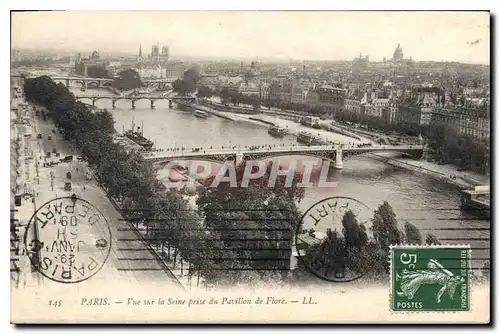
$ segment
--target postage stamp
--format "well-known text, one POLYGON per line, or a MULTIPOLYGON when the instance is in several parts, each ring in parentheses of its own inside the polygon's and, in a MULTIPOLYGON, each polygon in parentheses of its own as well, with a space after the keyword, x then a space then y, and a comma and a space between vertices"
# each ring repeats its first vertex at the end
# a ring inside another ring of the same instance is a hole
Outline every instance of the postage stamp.
POLYGON ((347 282, 355 280, 363 276, 363 271, 354 261, 356 256, 347 243, 345 236, 346 218, 350 215, 356 221, 355 225, 360 228, 360 233, 366 233, 369 229, 371 211, 367 205, 353 198, 347 197, 330 197, 318 201, 308 209, 302 217, 296 236, 296 244, 300 260, 311 273, 320 278, 335 282, 347 282))
POLYGON ((470 273, 471 251, 469 245, 448 245, 418 246, 403 245, 391 247, 390 257, 391 265, 391 310, 396 311, 470 311, 470 273))
POLYGON ((75 196, 56 198, 46 203, 37 210, 30 220, 24 236, 27 254, 34 268, 44 276, 54 281, 62 283, 77 283, 85 280, 96 274, 102 267, 106 261, 111 249, 111 232, 105 216, 94 206, 87 201, 75 196))

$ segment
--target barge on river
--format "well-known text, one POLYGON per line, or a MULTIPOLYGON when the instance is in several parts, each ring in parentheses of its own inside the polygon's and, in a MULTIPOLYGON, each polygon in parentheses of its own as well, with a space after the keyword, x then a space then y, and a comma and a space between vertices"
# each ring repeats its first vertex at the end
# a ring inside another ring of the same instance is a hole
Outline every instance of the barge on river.
POLYGON ((490 202, 491 204, 490 195, 490 186, 477 186, 473 189, 467 189, 461 191, 461 206, 462 210, 467 211, 471 211, 477 213, 481 215, 490 216, 490 202))
POLYGON ((311 145, 322 145, 326 144, 324 141, 319 138, 319 136, 315 136, 312 134, 305 132, 301 132, 297 134, 297 142, 303 144, 310 146, 311 145))
POLYGON ((140 146, 146 151, 151 151, 154 143, 150 140, 144 137, 140 127, 137 127, 137 131, 135 131, 135 125, 133 121, 132 124, 132 129, 124 132, 125 137, 126 137, 131 140, 135 143, 140 146))
POLYGON ((319 129, 321 128, 320 123, 320 118, 318 117, 311 116, 307 116, 303 118, 302 118, 300 122, 301 124, 305 126, 310 127, 317 129, 319 129))
POLYGON ((206 119, 208 116, 209 115, 205 112, 200 110, 195 110, 194 112, 194 116, 198 118, 206 119))
POLYGON ((268 132, 271 136, 279 138, 283 138, 287 133, 287 129, 276 126, 273 126, 268 129, 268 132))

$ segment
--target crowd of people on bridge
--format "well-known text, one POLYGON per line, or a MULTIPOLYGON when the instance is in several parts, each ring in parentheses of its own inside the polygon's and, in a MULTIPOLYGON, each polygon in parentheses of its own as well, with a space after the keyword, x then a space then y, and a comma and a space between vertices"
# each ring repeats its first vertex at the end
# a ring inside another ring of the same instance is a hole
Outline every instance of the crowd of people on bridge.
MULTIPOLYGON (((206 148, 202 147, 196 147, 191 149, 191 153, 196 153, 201 152, 205 153, 209 150, 218 150, 219 148, 222 150, 238 150, 242 149, 249 150, 266 150, 268 151, 282 147, 290 147, 291 149, 295 147, 305 147, 305 146, 293 144, 288 145, 284 143, 278 144, 272 144, 250 145, 251 146, 246 145, 242 147, 241 145, 223 145, 215 147, 211 146, 206 148)), ((184 152, 190 150, 184 146, 176 147, 164 149, 161 148, 153 150, 156 152, 184 152)), ((351 143, 345 144, 341 144, 339 148, 358 147, 362 147, 371 146, 373 143, 351 143)), ((333 150, 336 148, 337 143, 330 143, 333 150)))

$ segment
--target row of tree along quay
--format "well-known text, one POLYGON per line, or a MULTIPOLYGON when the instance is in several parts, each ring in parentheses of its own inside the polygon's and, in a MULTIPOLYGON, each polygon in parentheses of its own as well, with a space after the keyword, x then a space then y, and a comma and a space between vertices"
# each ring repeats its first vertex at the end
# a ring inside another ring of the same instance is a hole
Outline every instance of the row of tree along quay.
MULTIPOLYGON (((27 100, 45 106, 61 134, 78 149, 82 157, 94 171, 97 180, 110 197, 120 204, 124 218, 138 225, 146 226, 146 241, 160 247, 165 256, 179 257, 189 263, 188 275, 202 277, 207 284, 225 285, 242 283, 249 284, 289 280, 291 251, 296 231, 300 228, 301 213, 298 206, 304 195, 304 188, 295 186, 302 180, 302 175, 295 175, 292 187, 285 186, 286 176, 279 177, 274 188, 267 187, 270 173, 252 181, 248 187, 231 187, 229 182, 221 182, 218 188, 202 187, 199 191, 195 209, 188 202, 181 191, 166 192, 159 187, 155 172, 150 164, 137 152, 127 152, 118 144, 113 142, 114 122, 112 114, 106 110, 93 112, 84 104, 75 100, 74 95, 62 84, 57 84, 48 76, 25 80, 24 89, 27 100)), ((399 230, 395 214, 388 203, 384 202, 374 213, 372 224, 372 238, 360 225, 351 211, 346 212, 342 222, 344 227, 342 234, 330 231, 323 243, 313 247, 340 247, 348 250, 356 270, 365 270, 375 274, 386 273, 389 245, 400 243, 422 244, 423 240, 417 228, 409 223, 404 223, 404 233, 399 230)), ((242 182, 245 164, 236 167, 237 182, 242 182)), ((432 235, 427 235, 424 243, 435 244, 439 241, 432 235)), ((313 256, 318 253, 313 248, 306 253, 313 256)), ((299 268, 295 277, 299 278, 304 271, 299 268)))
MULTIPOLYGON (((256 186, 229 191, 223 187, 202 192, 198 200, 198 210, 193 209, 180 192, 160 192, 154 169, 138 152, 127 152, 118 144, 113 142, 114 122, 112 114, 106 110, 93 112, 84 104, 75 100, 74 96, 62 83, 56 84, 48 75, 25 80, 24 89, 28 101, 47 107, 49 117, 53 120, 61 135, 77 148, 81 156, 93 170, 97 180, 110 197, 120 203, 124 217, 130 221, 148 226, 146 238, 150 243, 160 245, 168 255, 178 256, 189 263, 189 276, 200 275, 208 283, 217 283, 221 284, 259 282, 268 279, 280 279, 288 270, 293 238, 300 216, 294 200, 301 194, 278 184, 270 194, 266 179, 256 186), (268 258, 277 259, 273 264, 265 264, 268 258)), ((238 173, 243 173, 244 165, 238 169, 238 173)))

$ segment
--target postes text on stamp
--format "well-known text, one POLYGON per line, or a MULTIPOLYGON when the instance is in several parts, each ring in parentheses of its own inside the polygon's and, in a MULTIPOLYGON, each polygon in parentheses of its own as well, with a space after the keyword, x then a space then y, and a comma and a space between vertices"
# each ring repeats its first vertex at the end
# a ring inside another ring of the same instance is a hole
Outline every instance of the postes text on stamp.
POLYGON ((461 245, 457 246, 450 245, 416 246, 404 245, 400 246, 392 246, 390 254, 391 268, 391 302, 393 311, 470 311, 470 282, 469 278, 470 264, 470 246, 461 245))
POLYGON ((102 268, 111 250, 111 234, 109 226, 105 217, 99 210, 87 201, 74 196, 70 197, 60 197, 47 202, 36 211, 30 220, 24 237, 27 253, 34 268, 44 276, 54 281, 62 283, 75 283, 83 281, 93 276, 102 268))

